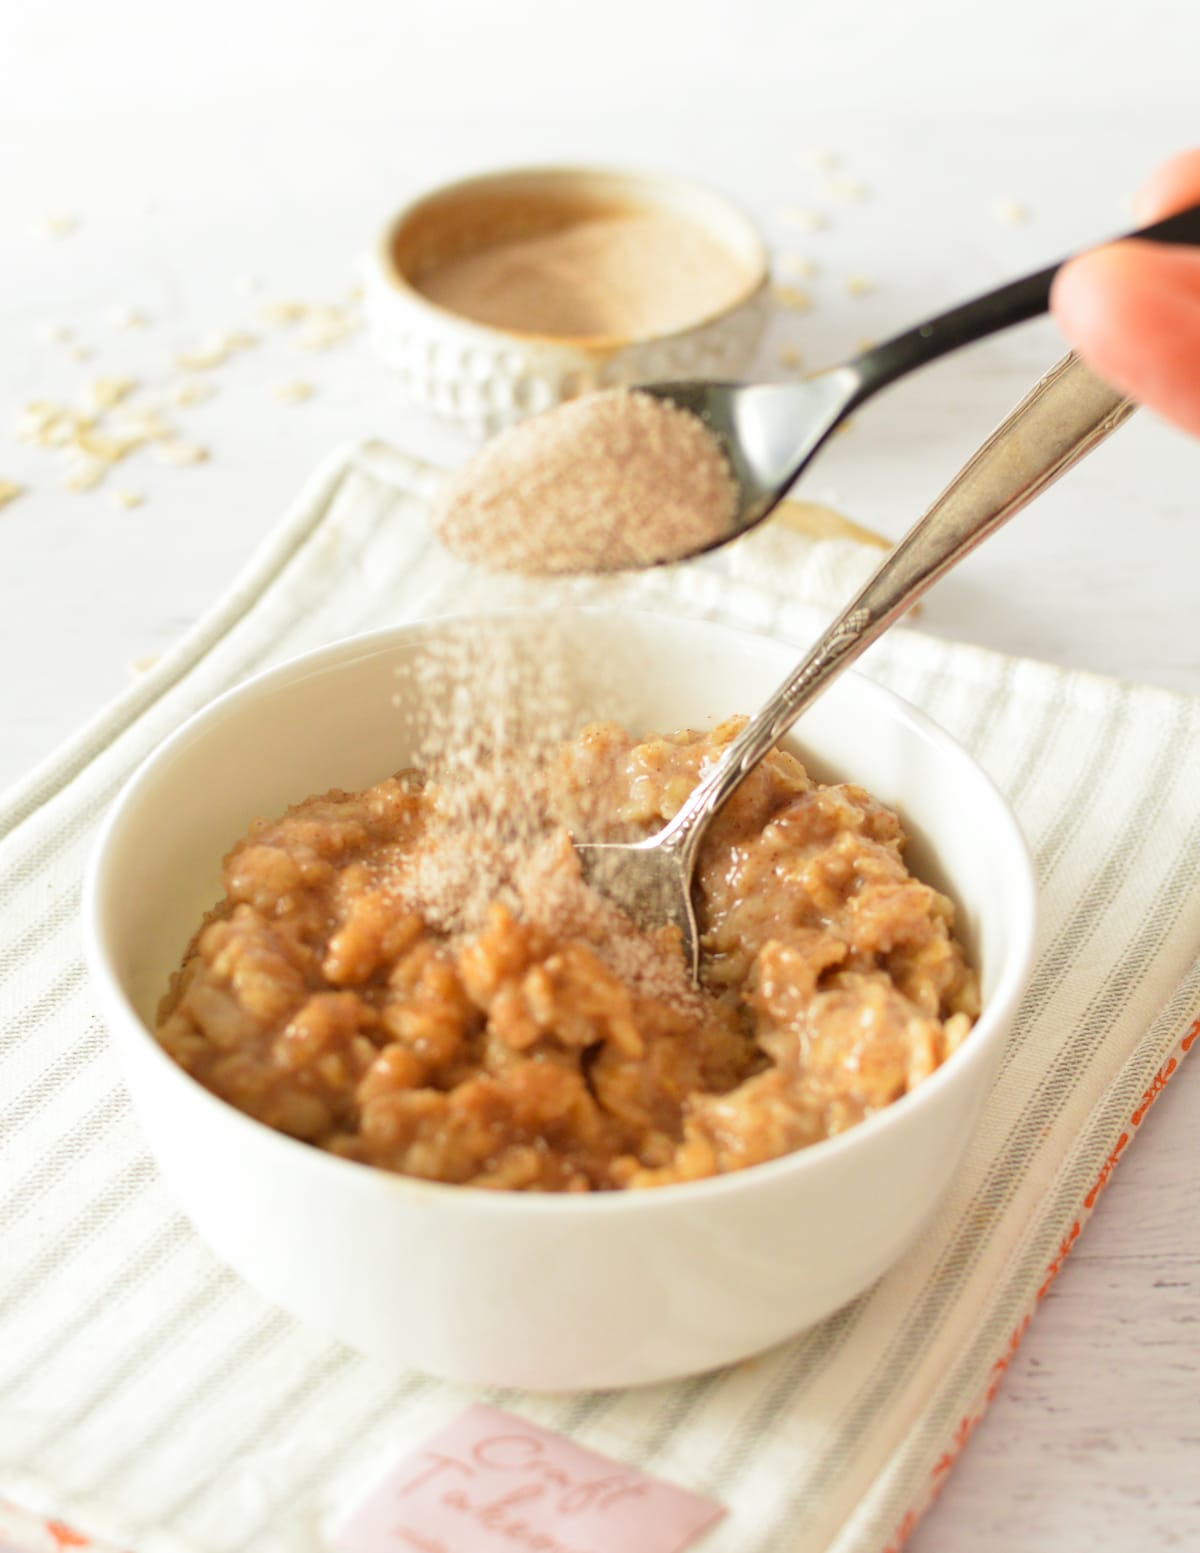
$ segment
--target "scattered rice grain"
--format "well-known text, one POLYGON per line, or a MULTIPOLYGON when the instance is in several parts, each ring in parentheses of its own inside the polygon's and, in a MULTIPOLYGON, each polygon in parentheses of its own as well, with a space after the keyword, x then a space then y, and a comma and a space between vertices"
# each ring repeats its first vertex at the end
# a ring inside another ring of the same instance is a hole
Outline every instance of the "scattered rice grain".
POLYGON ((235 328, 218 335, 213 343, 228 354, 232 354, 249 349, 255 348, 259 343, 258 337, 248 331, 235 328))
POLYGON ((285 299, 279 299, 265 302, 260 310, 260 317, 268 324, 285 325, 297 322, 306 316, 307 304, 297 301, 285 299))
POLYGON ((99 377, 91 380, 85 384, 83 394, 84 403, 88 409, 99 412, 109 410, 126 399, 136 386, 136 380, 128 377, 120 378, 111 378, 99 377))
POLYGON ((824 185, 824 193, 828 198, 843 203, 858 203, 865 200, 869 192, 866 185, 859 180, 850 178, 829 178, 824 185))
POLYGON ((22 409, 11 429, 13 437, 18 441, 46 446, 45 438, 65 412, 59 407, 47 401, 30 401, 22 409))
POLYGON ((147 317, 137 309, 127 305, 116 305, 108 308, 105 315, 108 322, 115 328, 126 331, 144 329, 147 325, 147 317))
POLYGON ((74 493, 80 493, 92 490, 101 484, 107 472, 106 466, 98 462, 89 462, 72 468, 65 477, 63 482, 65 489, 74 493))
POLYGON ((358 320, 339 309, 323 306, 310 308, 296 337, 296 344, 303 350, 324 350, 341 343, 359 327, 358 320))
POLYGON ((180 440, 168 439, 157 442, 155 449, 155 457, 158 462, 173 466, 195 465, 207 461, 209 457, 208 451, 200 446, 180 440))
POLYGON ((825 229, 828 224, 826 217, 818 211, 809 208, 792 206, 782 209, 779 214, 779 219, 782 224, 793 229, 812 233, 825 229))
POLYGON ((127 442, 131 448, 174 436, 174 432, 168 422, 151 406, 131 406, 115 419, 110 428, 111 433, 127 442))
POLYGON ((812 307, 811 295, 803 289, 792 285, 777 284, 772 287, 772 297, 778 305, 792 311, 802 313, 810 311, 812 307))
POLYGON ((171 403, 180 407, 185 407, 200 404, 212 398, 216 391, 212 382, 204 378, 190 378, 173 386, 167 394, 171 403))
POLYGON ((88 429, 78 431, 70 443, 71 450, 106 465, 111 465, 121 461, 142 444, 142 439, 111 436, 88 429))
POLYGON ((205 371, 225 364, 233 354, 252 347, 258 343, 256 337, 244 331, 233 330, 208 337, 195 348, 180 353, 176 358, 176 365, 187 371, 205 371))
POLYGON ((307 400, 312 397, 315 391, 313 385, 301 380, 289 380, 275 383, 270 390, 272 398, 278 402, 285 403, 299 403, 307 400))

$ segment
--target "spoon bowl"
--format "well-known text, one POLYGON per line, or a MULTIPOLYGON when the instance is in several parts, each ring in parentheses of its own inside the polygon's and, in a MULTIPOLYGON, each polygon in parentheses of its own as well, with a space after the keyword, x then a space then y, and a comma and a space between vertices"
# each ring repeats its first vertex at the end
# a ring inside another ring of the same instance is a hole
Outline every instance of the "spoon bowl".
POLYGON ((846 414, 860 381, 852 364, 834 368, 794 384, 746 384, 718 382, 678 382, 645 385, 638 390, 683 408, 704 422, 720 444, 732 469, 739 504, 729 529, 704 548, 716 549, 758 524, 771 513, 796 478, 846 414))
MULTIPOLYGON (((706 425, 725 452, 738 493, 738 506, 728 528, 702 547, 659 556, 659 563, 674 562, 728 543, 767 518, 837 426, 857 407, 898 379, 944 355, 1048 311, 1053 280, 1066 259, 983 294, 919 324, 840 364, 796 383, 770 385, 693 381, 641 385, 638 389, 692 413, 706 425)), ((1200 246, 1200 204, 1121 238, 1200 246)))

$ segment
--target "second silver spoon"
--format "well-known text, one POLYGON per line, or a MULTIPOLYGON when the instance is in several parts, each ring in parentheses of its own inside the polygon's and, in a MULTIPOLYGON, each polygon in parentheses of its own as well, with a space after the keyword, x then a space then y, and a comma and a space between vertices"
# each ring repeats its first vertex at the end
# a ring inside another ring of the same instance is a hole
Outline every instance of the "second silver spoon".
POLYGON ((769 752, 810 703, 933 583, 1120 425, 1135 408, 1069 355, 1045 376, 995 431, 861 589, 787 679, 740 733, 670 822, 656 834, 638 843, 576 843, 587 876, 642 924, 674 923, 681 929, 685 957, 694 980, 698 979, 700 944, 691 891, 695 861, 709 823, 751 769, 769 752))

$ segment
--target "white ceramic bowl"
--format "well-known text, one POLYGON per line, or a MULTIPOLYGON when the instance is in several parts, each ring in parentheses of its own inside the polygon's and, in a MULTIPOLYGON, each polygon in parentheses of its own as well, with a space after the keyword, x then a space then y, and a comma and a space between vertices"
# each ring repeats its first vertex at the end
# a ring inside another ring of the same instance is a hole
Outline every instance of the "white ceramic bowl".
POLYGON ((718 195, 691 183, 639 173, 580 168, 538 168, 492 173, 441 186, 408 204, 390 221, 367 264, 365 306, 373 344, 417 404, 478 434, 489 434, 565 400, 600 388, 691 377, 736 378, 747 369, 762 332, 767 310, 768 259, 760 237, 748 219, 718 195), (645 338, 559 337, 496 329, 464 318, 429 301, 410 283, 428 257, 477 248, 504 237, 515 220, 523 236, 541 206, 550 214, 567 207, 576 215, 617 207, 666 209, 691 221, 745 264, 745 289, 728 306, 685 327, 645 338))
MULTIPOLYGON (((539 1388, 611 1387, 654 1381, 739 1360, 827 1315, 871 1284, 913 1241, 949 1184, 984 1103, 1030 963, 1035 898, 1027 849, 1005 802, 970 757, 924 716, 866 679, 846 675, 805 717, 794 745, 816 775, 851 777, 900 810, 912 835, 911 866, 957 900, 960 932, 982 972, 984 1013, 963 1047, 916 1091, 848 1133, 777 1161, 700 1183, 588 1197, 494 1193, 409 1179, 342 1160, 267 1129, 208 1093, 165 1056, 150 1034, 155 1007, 202 913, 219 898, 219 859, 256 815, 273 816, 314 791, 364 786, 405 765, 409 752, 393 696, 416 693, 394 672, 445 626, 434 623, 355 638, 302 658, 231 691, 189 721, 145 762, 115 803, 97 845, 85 889, 85 939, 93 981, 153 1151, 188 1215, 219 1255, 279 1304, 376 1358, 472 1382, 539 1388)), ((566 663, 585 720, 611 716, 640 731, 701 727, 757 704, 795 662, 794 648, 710 624, 642 614, 580 611, 546 618, 546 653, 566 663)))

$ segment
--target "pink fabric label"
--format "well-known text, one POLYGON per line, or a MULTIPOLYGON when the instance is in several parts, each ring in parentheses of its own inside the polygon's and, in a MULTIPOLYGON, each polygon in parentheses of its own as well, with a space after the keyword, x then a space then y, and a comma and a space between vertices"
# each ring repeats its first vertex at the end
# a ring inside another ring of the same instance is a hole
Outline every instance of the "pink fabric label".
POLYGON ((475 1404, 397 1464, 344 1525, 336 1543, 342 1553, 678 1553, 726 1513, 718 1503, 647 1475, 506 1412, 475 1404))

